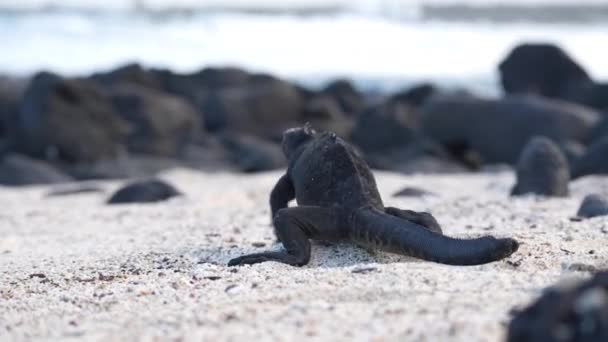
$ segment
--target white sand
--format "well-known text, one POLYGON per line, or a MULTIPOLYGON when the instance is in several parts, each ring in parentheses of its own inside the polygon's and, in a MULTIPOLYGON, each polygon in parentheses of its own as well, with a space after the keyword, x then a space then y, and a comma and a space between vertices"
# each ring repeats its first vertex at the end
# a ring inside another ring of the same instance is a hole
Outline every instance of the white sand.
POLYGON ((291 341, 306 338, 313 340, 502 341, 511 309, 526 304, 539 294, 540 289, 564 277, 588 277, 588 269, 608 266, 608 218, 599 218, 578 222, 570 221, 584 195, 593 191, 608 194, 608 178, 590 177, 571 183, 572 196, 568 199, 508 198, 512 174, 413 177, 376 172, 380 189, 387 205, 433 212, 449 235, 472 236, 485 233, 515 237, 523 243, 519 251, 507 260, 475 267, 450 267, 382 253, 374 255, 347 244, 332 246, 314 245, 312 263, 300 269, 271 262, 237 269, 224 266, 231 257, 266 248, 277 248, 269 222, 268 194, 280 172, 253 176, 210 174, 178 170, 162 175, 186 193, 186 197, 151 205, 105 206, 103 201, 120 182, 102 183, 107 192, 47 198, 48 187, 36 187, 23 190, 0 188, 0 340, 66 340, 76 338, 99 341, 168 338, 198 341, 239 341, 247 339, 291 341), (389 195, 407 185, 423 187, 440 195, 418 199, 394 198, 389 195), (372 268, 368 273, 352 273, 360 268, 372 268), (263 242, 266 247, 253 247, 263 242))

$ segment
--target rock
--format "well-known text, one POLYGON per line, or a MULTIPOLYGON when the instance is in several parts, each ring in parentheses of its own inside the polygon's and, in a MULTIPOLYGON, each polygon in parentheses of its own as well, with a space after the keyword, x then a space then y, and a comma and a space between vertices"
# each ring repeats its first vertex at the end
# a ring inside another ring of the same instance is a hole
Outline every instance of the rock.
POLYGON ((395 149, 401 149, 419 139, 419 136, 415 130, 417 123, 412 111, 409 107, 391 102, 386 102, 379 105, 371 107, 359 114, 356 118, 355 124, 350 137, 351 142, 361 149, 365 154, 373 154, 386 153, 390 150, 395 149))
POLYGON ((28 82, 26 79, 15 78, 0 76, 0 141, 8 139, 8 135, 11 130, 14 129, 14 121, 18 115, 20 102, 28 82))
POLYGON ((406 162, 398 162, 391 166, 390 170, 404 174, 441 174, 464 173, 470 172, 471 170, 460 164, 452 160, 430 155, 424 155, 415 157, 406 162))
POLYGON ((507 94, 514 93, 534 93, 548 97, 568 99, 572 90, 577 87, 584 87, 594 83, 585 70, 564 51, 556 45, 548 44, 525 43, 517 46, 499 63, 499 71, 503 88, 507 94))
POLYGON ((468 167, 452 157, 448 151, 438 144, 425 138, 419 138, 406 146, 388 150, 384 152, 378 152, 369 154, 365 154, 365 158, 372 168, 394 171, 405 174, 418 174, 429 173, 433 174, 452 173, 465 173, 471 171, 468 167))
POLYGON ((425 103, 431 96, 437 94, 439 91, 436 86, 430 83, 422 83, 412 87, 396 93, 391 97, 392 101, 403 103, 407 104, 414 107, 419 107, 425 103))
POLYGON ((164 71, 157 71, 165 89, 170 92, 189 99, 203 114, 204 127, 212 133, 227 131, 279 142, 285 129, 303 124, 308 121, 323 130, 331 130, 342 136, 348 135, 352 127, 350 120, 346 120, 346 115, 342 107, 344 103, 356 101, 351 99, 360 96, 356 91, 341 83, 336 83, 319 92, 314 92, 266 74, 251 74, 237 68, 207 68, 198 73, 189 75, 179 75, 164 71))
POLYGON ((90 163, 79 163, 62 165, 62 169, 69 174, 79 180, 108 179, 143 178, 153 176, 165 170, 177 168, 189 168, 211 172, 224 171, 232 171, 237 172, 230 158, 230 154, 215 137, 209 136, 194 143, 185 145, 177 157, 173 158, 140 154, 130 154, 126 157, 110 160, 106 160, 90 163))
POLYGON ((284 81, 265 75, 252 75, 246 86, 234 87, 215 91, 209 94, 203 108, 205 127, 212 132, 227 130, 237 133, 256 136, 267 140, 280 141, 284 130, 301 124, 301 114, 304 102, 298 89, 294 86, 284 81))
POLYGON ((578 97, 576 93, 569 99, 581 103, 604 112, 608 112, 608 83, 596 83, 585 88, 579 90, 578 97))
POLYGON ((516 313, 508 327, 507 342, 585 342, 608 341, 608 272, 599 272, 590 279, 578 283, 552 287, 545 290, 541 297, 521 311, 516 313))
POLYGON ((585 152, 574 164, 572 174, 573 179, 588 175, 599 174, 608 174, 608 136, 607 136, 594 143, 587 148, 585 152))
POLYGON ((391 196, 396 197, 416 197, 433 196, 436 194, 427 190, 415 187, 406 187, 396 192, 391 196))
POLYGON ((354 124, 350 117, 346 116, 340 107, 333 98, 323 95, 318 96, 314 96, 307 101, 303 108, 300 121, 309 123, 319 131, 328 131, 333 132, 342 137, 348 137, 351 133, 354 124))
POLYGON ((220 134, 220 140, 231 155, 231 159, 236 165, 239 170, 243 172, 258 172, 283 168, 287 165, 285 157, 280 146, 274 143, 262 140, 253 136, 239 135, 228 133, 220 134))
POLYGON ((573 169, 576 162, 584 155, 586 147, 582 143, 574 141, 566 141, 559 144, 559 148, 563 153, 567 160, 570 168, 571 174, 573 169))
POLYGON ((578 84, 569 88, 565 95, 561 97, 568 101, 581 104, 604 112, 608 111, 608 84, 592 82, 585 84, 578 84))
POLYGON ((424 173, 424 172, 437 173, 467 172, 467 168, 454 161, 450 152, 437 143, 424 136, 418 129, 419 123, 417 112, 409 105, 389 100, 369 108, 358 115, 350 138, 351 142, 361 150, 369 164, 374 168, 394 171, 407 174, 424 173))
POLYGON ((120 84, 127 84, 136 85, 147 88, 159 90, 163 90, 163 85, 158 75, 153 70, 144 69, 139 63, 132 63, 117 68, 108 72, 99 73, 93 74, 90 78, 110 88, 113 86, 120 84))
POLYGON ((330 83, 320 92, 325 95, 328 95, 334 99, 340 107, 343 113, 349 116, 359 112, 365 108, 365 98, 350 81, 343 79, 338 79, 330 83))
POLYGON ((10 186, 18 186, 44 184, 52 184, 70 182, 74 180, 72 178, 54 167, 42 161, 32 159, 26 156, 15 154, 9 154, 0 158, 0 184, 10 186))
POLYGON ((217 68, 213 67, 203 69, 198 72, 189 74, 181 74, 175 73, 169 70, 155 69, 150 71, 159 79, 163 91, 167 92, 173 95, 186 100, 200 113, 208 112, 208 115, 201 115, 201 121, 205 127, 211 127, 212 130, 218 130, 222 129, 227 121, 223 116, 223 112, 216 112, 215 104, 219 102, 216 98, 217 93, 222 93, 230 89, 241 89, 247 87, 252 75, 242 69, 229 67, 225 68, 217 68))
POLYGON ((594 143, 598 141, 603 138, 608 137, 608 116, 604 116, 600 121, 596 123, 590 131, 588 135, 585 140, 585 142, 589 145, 594 143))
POLYGON ((508 96, 503 99, 481 99, 469 97, 434 97, 421 107, 420 115, 422 131, 431 138, 441 143, 449 150, 473 151, 485 163, 503 163, 514 164, 526 143, 534 136, 545 136, 560 144, 570 141, 581 142, 600 118, 599 113, 584 107, 560 101, 546 99, 534 96, 508 96))
POLYGON ((568 196, 568 183, 570 179, 569 165, 566 158, 556 144, 546 137, 533 137, 523 150, 517 165, 516 173, 517 175, 517 182, 511 192, 511 195, 522 195, 530 193, 545 196, 563 197, 568 196))
POLYGON ((391 155, 396 158, 395 163, 400 166, 390 167, 390 169, 409 173, 413 171, 410 164, 413 160, 412 151, 418 154, 416 164, 427 170, 434 170, 438 172, 466 172, 467 168, 476 169, 481 167, 480 157, 473 151, 458 144, 449 144, 441 145, 425 134, 421 129, 420 108, 430 99, 457 96, 470 96, 466 93, 460 92, 446 92, 440 91, 431 84, 424 83, 395 94, 391 96, 379 105, 374 106, 359 115, 351 139, 356 144, 373 159, 377 155, 382 155, 383 160, 387 160, 386 155, 391 155))
POLYGON ((601 110, 608 110, 608 84, 596 83, 584 69, 577 62, 558 46, 551 44, 528 44, 517 45, 499 65, 499 70, 503 87, 506 93, 533 93, 552 98, 556 98, 577 103, 601 110))
POLYGON ((206 136, 202 139, 200 139, 194 144, 188 144, 181 152, 179 160, 183 162, 187 167, 195 169, 210 171, 238 171, 234 166, 232 160, 233 155, 220 140, 220 137, 212 136, 206 136))
POLYGON ((577 214, 578 217, 582 217, 589 218, 608 215, 608 200, 606 197, 599 194, 590 194, 585 197, 582 202, 577 214))
POLYGON ((193 75, 198 81, 202 85, 209 89, 228 88, 241 86, 247 84, 251 79, 251 74, 242 69, 234 67, 208 67, 193 75))
POLYGON ((191 141, 200 134, 200 114, 186 101, 178 97, 155 90, 134 85, 123 84, 113 87, 112 94, 112 103, 123 119, 131 124, 132 128, 127 139, 127 145, 130 152, 170 157, 178 155, 183 146, 191 141))
POLYGON ((62 169, 73 177, 79 180, 112 179, 137 178, 143 178, 155 175, 165 170, 174 168, 187 167, 182 161, 171 158, 165 158, 147 155, 134 155, 132 154, 127 157, 110 160, 105 160, 89 163, 80 163, 63 165, 62 169))
POLYGON ((94 81, 75 79, 64 79, 49 73, 39 73, 31 81, 25 93, 15 125, 15 136, 16 148, 22 152, 41 159, 57 159, 70 162, 88 162, 115 158, 123 152, 123 144, 128 132, 128 125, 114 110, 110 100, 94 81))
POLYGON ((207 94, 210 92, 231 88, 246 86, 250 78, 250 74, 242 69, 229 67, 223 68, 210 67, 193 74, 177 74, 167 70, 153 70, 162 83, 163 89, 177 96, 187 98, 198 106, 202 106, 207 94))
POLYGON ((163 201, 176 196, 180 196, 182 194, 171 185, 161 180, 153 179, 150 180, 136 181, 126 185, 115 192, 107 202, 109 204, 141 203, 146 203, 163 201))

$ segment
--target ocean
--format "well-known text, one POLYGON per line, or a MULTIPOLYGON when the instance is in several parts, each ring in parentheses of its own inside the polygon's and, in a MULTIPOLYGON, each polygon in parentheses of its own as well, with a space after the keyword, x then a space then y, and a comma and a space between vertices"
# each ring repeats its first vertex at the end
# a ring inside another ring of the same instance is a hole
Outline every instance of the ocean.
POLYGON ((608 1, 593 0, 581 1, 541 0, 512 2, 469 0, 390 1, 386 0, 330 1, 226 0, 222 1, 166 0, 0 0, 0 74, 28 75, 41 70, 49 70, 68 75, 81 75, 112 68, 125 63, 138 62, 146 66, 169 68, 183 73, 209 66, 239 66, 254 71, 271 73, 312 86, 318 86, 330 79, 344 77, 352 79, 361 87, 371 90, 388 91, 422 81, 432 81, 445 86, 463 87, 489 94, 498 92, 496 66, 514 45, 521 42, 553 42, 563 47, 597 79, 608 78, 608 1))

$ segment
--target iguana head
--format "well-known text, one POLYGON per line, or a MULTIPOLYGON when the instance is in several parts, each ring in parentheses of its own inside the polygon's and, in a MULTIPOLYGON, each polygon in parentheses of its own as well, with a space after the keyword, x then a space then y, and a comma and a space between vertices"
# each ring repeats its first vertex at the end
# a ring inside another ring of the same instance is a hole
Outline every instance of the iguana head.
POLYGON ((287 130, 283 133, 282 144, 282 148, 285 155, 289 160, 296 150, 308 142, 312 140, 316 132, 310 125, 311 124, 307 123, 302 127, 292 128, 287 130))

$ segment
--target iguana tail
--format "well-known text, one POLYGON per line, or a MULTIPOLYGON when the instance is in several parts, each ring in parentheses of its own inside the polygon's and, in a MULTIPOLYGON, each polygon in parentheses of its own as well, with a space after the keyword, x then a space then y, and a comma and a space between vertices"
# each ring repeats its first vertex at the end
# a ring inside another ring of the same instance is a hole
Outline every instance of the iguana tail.
POLYGON ((362 209, 355 214, 351 233, 351 237, 355 242, 374 249, 416 257, 424 260, 451 265, 477 265, 496 261, 507 257, 516 251, 520 245, 516 240, 508 238, 497 238, 488 236, 472 239, 459 239, 446 236, 433 232, 426 228, 397 217, 372 209, 362 209))

